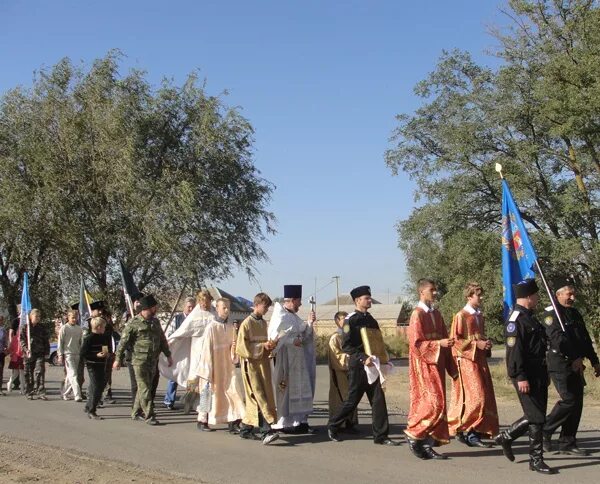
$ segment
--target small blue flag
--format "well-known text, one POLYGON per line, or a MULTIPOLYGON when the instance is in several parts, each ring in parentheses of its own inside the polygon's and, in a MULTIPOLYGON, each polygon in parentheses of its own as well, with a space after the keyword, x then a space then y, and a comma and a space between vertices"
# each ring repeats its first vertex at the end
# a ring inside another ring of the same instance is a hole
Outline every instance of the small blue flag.
POLYGON ((504 310, 504 316, 507 317, 515 302, 512 285, 536 276, 533 268, 537 260, 537 256, 521 217, 520 212, 514 200, 507 182, 503 178, 502 223, 502 267, 504 310))
POLYGON ((22 328, 28 324, 28 320, 29 314, 32 309, 31 301, 29 291, 28 274, 29 273, 25 272, 23 278, 23 287, 21 301, 21 307, 20 320, 19 327, 22 328))

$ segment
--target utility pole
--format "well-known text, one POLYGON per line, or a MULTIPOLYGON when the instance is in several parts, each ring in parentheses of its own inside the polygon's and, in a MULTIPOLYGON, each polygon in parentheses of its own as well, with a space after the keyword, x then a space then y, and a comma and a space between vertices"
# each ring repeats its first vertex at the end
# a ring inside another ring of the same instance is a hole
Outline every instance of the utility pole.
POLYGON ((339 299, 339 282, 340 276, 333 276, 332 279, 335 279, 336 283, 336 300, 337 310, 339 313, 340 308, 339 299))

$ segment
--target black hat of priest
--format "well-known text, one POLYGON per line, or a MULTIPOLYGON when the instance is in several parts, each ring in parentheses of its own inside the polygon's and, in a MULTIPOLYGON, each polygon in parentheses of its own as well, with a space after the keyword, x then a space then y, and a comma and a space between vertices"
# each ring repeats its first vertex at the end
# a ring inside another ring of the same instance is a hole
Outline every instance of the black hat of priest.
POLYGON ((289 299, 302 298, 302 285, 284 285, 284 297, 285 299, 289 299))
POLYGON ((149 295, 144 296, 139 300, 140 306, 139 305, 140 310, 150 309, 158 304, 156 300, 153 295, 149 294, 149 295))
POLYGON ((513 291, 515 295, 515 298, 524 298, 532 295, 540 291, 535 280, 536 279, 527 279, 525 280, 513 285, 513 291))
POLYGON ((575 282, 573 278, 569 276, 559 276, 554 279, 553 282, 552 286, 555 291, 557 291, 567 286, 575 286, 575 282))
POLYGON ((364 296, 366 295, 371 296, 370 286, 363 285, 365 286, 359 286, 355 288, 350 291, 350 294, 353 300, 357 299, 359 297, 364 296))
POLYGON ((79 302, 77 302, 72 304, 71 303, 70 308, 73 310, 78 310, 79 308, 79 302))
POLYGON ((141 300, 144 296, 145 295, 141 292, 136 292, 131 296, 132 302, 135 302, 141 300))
POLYGON ((97 300, 90 303, 90 310, 98 310, 105 309, 105 302, 102 300, 97 300))

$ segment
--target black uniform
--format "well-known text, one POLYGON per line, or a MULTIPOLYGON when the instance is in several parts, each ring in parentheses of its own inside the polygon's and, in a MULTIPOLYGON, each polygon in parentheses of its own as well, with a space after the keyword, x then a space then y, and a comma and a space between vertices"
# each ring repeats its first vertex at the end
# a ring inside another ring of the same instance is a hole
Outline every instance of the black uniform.
POLYGON ((516 304, 505 327, 506 345, 506 359, 508 375, 511 379, 515 387, 526 418, 530 424, 543 424, 545 420, 548 394, 548 375, 546 363, 547 338, 544 326, 537 320, 532 311, 516 304), (517 384, 520 381, 528 381, 530 386, 530 392, 526 394, 519 392, 517 384))
POLYGON ((329 428, 336 430, 351 418, 363 396, 366 393, 372 408, 372 419, 373 433, 375 442, 381 442, 388 439, 389 425, 385 395, 381 387, 379 378, 373 383, 369 385, 364 367, 364 361, 369 357, 365 353, 360 331, 363 327, 379 329, 379 325, 370 313, 354 312, 346 317, 343 328, 344 333, 342 344, 342 350, 349 355, 348 383, 349 387, 348 396, 337 415, 332 416, 327 424, 329 428))
POLYGON ((576 445, 576 436, 582 412, 585 381, 582 374, 572 370, 572 363, 579 358, 588 358, 592 365, 597 365, 599 361, 582 317, 577 309, 556 304, 566 331, 561 328, 557 315, 551 306, 547 308, 544 317, 544 323, 549 341, 549 347, 547 358, 550 376, 561 398, 547 417, 544 432, 551 435, 557 428, 562 427, 559 439, 559 450, 564 450, 576 445))
POLYGON ((88 372, 89 379, 88 392, 88 396, 85 408, 86 412, 95 414, 99 402, 106 382, 106 358, 100 358, 96 355, 102 351, 102 347, 106 346, 110 348, 110 340, 106 334, 99 334, 90 332, 84 337, 80 351, 80 356, 85 362, 88 372))

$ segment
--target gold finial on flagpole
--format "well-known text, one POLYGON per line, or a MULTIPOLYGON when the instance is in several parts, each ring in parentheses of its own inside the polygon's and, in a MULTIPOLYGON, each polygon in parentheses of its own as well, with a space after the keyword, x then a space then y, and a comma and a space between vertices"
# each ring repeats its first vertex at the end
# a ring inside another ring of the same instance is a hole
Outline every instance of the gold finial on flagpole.
POLYGON ((495 171, 497 171, 502 179, 504 179, 502 172, 502 165, 500 163, 496 163, 495 166, 495 171))

